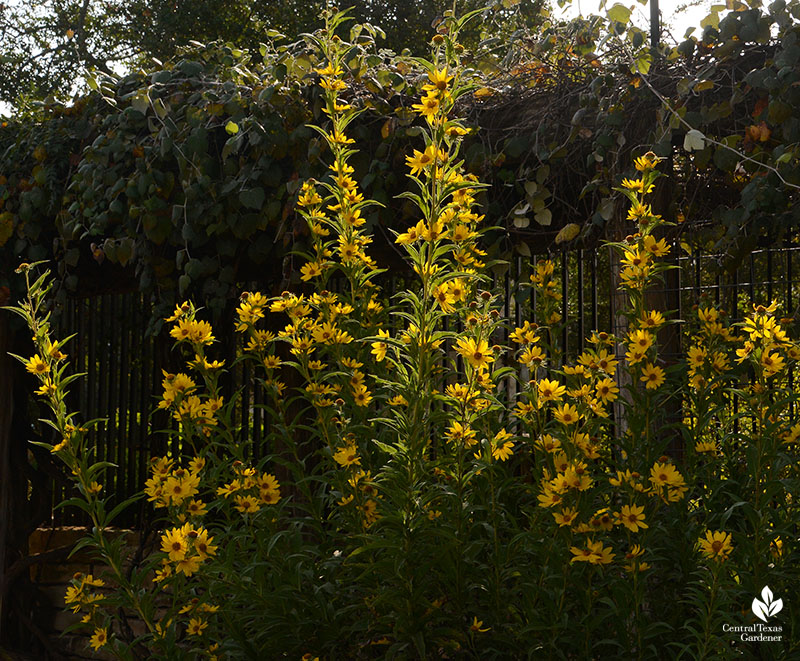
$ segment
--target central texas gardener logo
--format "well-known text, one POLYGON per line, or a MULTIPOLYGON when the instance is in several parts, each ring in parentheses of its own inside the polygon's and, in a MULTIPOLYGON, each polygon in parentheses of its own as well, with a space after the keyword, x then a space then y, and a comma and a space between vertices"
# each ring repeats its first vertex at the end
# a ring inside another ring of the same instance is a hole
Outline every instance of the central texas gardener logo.
POLYGON ((754 614, 765 623, 772 617, 781 611, 783 607, 782 599, 773 600, 773 594, 769 587, 765 586, 761 592, 761 599, 754 598, 751 607, 754 614))

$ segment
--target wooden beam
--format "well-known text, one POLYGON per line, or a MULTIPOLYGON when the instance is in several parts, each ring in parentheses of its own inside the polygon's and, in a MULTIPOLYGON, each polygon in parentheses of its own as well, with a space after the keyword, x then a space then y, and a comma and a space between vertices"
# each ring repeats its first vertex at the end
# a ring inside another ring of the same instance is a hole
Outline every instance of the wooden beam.
MULTIPOLYGON (((10 464, 12 435, 11 430, 14 406, 13 389, 14 359, 7 355, 12 346, 13 336, 10 313, 0 309, 0 587, 6 584, 6 548, 12 536, 9 530, 11 522, 11 468, 10 464)), ((0 640, 3 640, 3 627, 5 616, 4 590, 0 590, 0 640)))

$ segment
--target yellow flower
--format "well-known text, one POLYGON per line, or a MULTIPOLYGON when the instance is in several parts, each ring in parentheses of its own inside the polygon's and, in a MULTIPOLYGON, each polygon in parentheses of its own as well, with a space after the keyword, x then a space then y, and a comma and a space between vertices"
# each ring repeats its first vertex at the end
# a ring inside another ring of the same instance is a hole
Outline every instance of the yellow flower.
POLYGON ((559 401, 566 391, 566 387, 554 380, 542 379, 537 386, 539 402, 559 401))
POLYGON ((627 216, 628 220, 640 222, 648 218, 653 215, 651 206, 647 204, 634 203, 629 209, 627 216))
POLYGON ((33 374, 41 375, 50 372, 50 365, 42 359, 39 355, 35 355, 28 360, 25 364, 27 371, 33 374))
POLYGON ((753 351, 755 347, 752 341, 746 341, 743 347, 736 350, 737 357, 736 362, 739 363, 743 362, 753 351))
POLYGON ((648 563, 640 561, 639 559, 645 552, 641 545, 635 544, 631 548, 625 555, 625 559, 631 561, 623 568, 630 573, 647 570, 650 566, 648 563))
POLYGON ((546 485, 542 493, 537 496, 540 507, 551 507, 559 505, 563 502, 563 496, 557 491, 553 489, 551 485, 546 485))
POLYGON ((700 537, 698 541, 701 552, 708 558, 721 562, 727 559, 733 548, 731 534, 723 531, 717 531, 713 532, 707 529, 705 538, 700 537))
POLYGON ((519 355, 518 360, 520 363, 529 367, 540 364, 544 359, 544 351, 538 345, 534 345, 527 348, 519 355))
POLYGON ((453 76, 448 74, 447 68, 446 66, 439 70, 434 69, 428 75, 430 83, 423 86, 423 90, 430 92, 442 92, 447 90, 448 84, 453 78, 453 76))
POLYGON ((99 627, 94 630, 94 633, 90 640, 90 645, 94 650, 98 650, 105 645, 106 645, 108 638, 107 639, 108 633, 106 627, 99 627))
POLYGON ((235 509, 244 514, 254 514, 258 512, 260 508, 260 505, 258 501, 255 497, 247 495, 234 495, 234 501, 236 502, 235 509))
POLYGON ((434 299, 445 313, 449 313, 455 310, 453 303, 455 303, 455 299, 450 292, 447 283, 445 283, 436 287, 433 292, 433 297, 434 299))
POLYGON ((777 353, 764 350, 761 357, 761 364, 763 368, 764 374, 767 377, 773 376, 784 367, 784 358, 777 353))
POLYGON ((367 527, 377 520, 380 516, 377 511, 377 504, 373 499, 368 499, 360 508, 360 509, 364 516, 367 527))
POLYGON ((465 358, 474 369, 481 370, 487 368, 490 363, 494 361, 491 351, 486 340, 481 339, 477 340, 473 338, 458 338, 456 345, 455 350, 465 358))
POLYGON ((712 441, 698 441, 695 445, 695 451, 698 453, 703 453, 716 454, 716 444, 712 441))
POLYGON ((595 389, 598 397, 603 402, 612 402, 617 399, 619 391, 615 381, 610 378, 604 378, 596 383, 595 389))
POLYGON ((564 404, 556 409, 554 413, 554 418, 559 422, 565 425, 569 425, 574 424, 579 421, 580 417, 577 409, 569 404, 564 404))
POLYGON ((656 240, 652 235, 646 235, 643 240, 643 245, 646 251, 658 257, 664 256, 668 255, 670 250, 666 243, 665 239, 656 240))
POLYGON ((615 523, 607 507, 597 511, 590 521, 589 524, 592 529, 596 531, 612 531, 615 523))
POLYGON ((551 453, 557 452, 561 446, 560 440, 554 438, 549 434, 543 434, 536 442, 536 446, 546 452, 551 453))
POLYGON ((618 362, 613 355, 604 349, 597 352, 596 358, 597 366, 603 371, 610 375, 614 374, 618 362))
POLYGON ((453 124, 447 127, 446 132, 449 137, 454 138, 463 136, 467 135, 470 131, 464 127, 453 124))
POLYGON ((416 226, 410 226, 406 232, 400 234, 396 237, 395 242, 402 245, 406 245, 418 241, 421 237, 419 232, 416 226))
POLYGON ((315 73, 316 73, 322 76, 326 76, 333 77, 342 75, 343 71, 338 65, 334 67, 334 63, 329 61, 325 67, 321 69, 314 69, 315 73))
POLYGON ((646 172, 655 168, 661 159, 662 158, 656 156, 652 151, 649 151, 640 157, 637 157, 634 161, 634 165, 637 171, 646 172))
POLYGON ((646 389, 656 389, 665 382, 665 373, 660 367, 655 366, 651 363, 648 363, 642 370, 642 375, 639 380, 646 384, 646 389))
POLYGON ((706 352, 701 346, 694 346, 689 349, 687 356, 689 365, 693 368, 698 368, 703 366, 706 356, 706 352))
POLYGON ((413 104, 412 109, 424 117, 430 124, 439 110, 440 104, 438 97, 429 94, 421 98, 420 104, 413 104))
POLYGON ((204 560, 207 558, 216 554, 217 546, 212 544, 214 538, 208 536, 208 532, 205 528, 196 529, 196 536, 193 543, 195 551, 196 551, 200 560, 204 560))
POLYGON ((57 389, 55 384, 50 377, 45 377, 42 382, 42 385, 34 392, 37 394, 43 396, 47 396, 51 395, 55 393, 57 389))
POLYGON ((650 481, 657 487, 668 486, 679 487, 684 485, 684 479, 672 464, 665 464, 656 462, 651 469, 651 474, 650 481))
POLYGON ((470 626, 470 630, 472 633, 485 632, 490 630, 490 627, 482 628, 483 622, 476 617, 474 617, 473 622, 470 626))
POLYGON ((323 78, 319 83, 322 88, 334 91, 338 91, 345 90, 347 87, 346 83, 340 79, 334 78, 323 78))
POLYGON ((187 635, 192 636, 201 636, 205 628, 207 628, 208 624, 204 619, 200 618, 192 618, 189 623, 187 627, 187 635))
POLYGON ((199 500, 191 500, 188 505, 186 509, 190 516, 199 517, 205 515, 207 512, 206 506, 204 502, 199 500))
POLYGON ((177 325, 170 330, 170 335, 178 342, 189 342, 196 345, 205 345, 213 343, 215 339, 212 333, 212 329, 208 322, 183 318, 179 320, 177 325))
POLYGON ((406 156, 406 161, 411 170, 410 174, 415 175, 422 172, 426 168, 435 164, 437 159, 437 153, 434 145, 429 145, 423 153, 417 150, 413 150, 413 156, 406 156))
POLYGON ((463 425, 459 421, 454 421, 448 428, 445 434, 450 441, 457 443, 463 443, 466 448, 471 447, 477 443, 476 436, 476 432, 467 424, 463 425))
POLYGON ((361 385, 354 389, 353 393, 354 401, 356 405, 362 407, 366 407, 372 401, 372 397, 370 392, 365 385, 361 385))
POLYGON ((193 497, 198 492, 199 478, 196 474, 189 473, 180 478, 173 476, 167 479, 162 492, 164 496, 169 498, 173 504, 178 505, 182 503, 185 499, 193 497))
POLYGON ((185 301, 181 304, 176 306, 172 316, 164 319, 164 321, 169 323, 177 320, 186 314, 194 311, 194 307, 187 301, 185 301))
POLYGON ((308 262, 301 267, 301 281, 308 281, 314 278, 322 275, 323 271, 321 266, 318 262, 312 261, 308 262))
POLYGON ((641 529, 645 529, 649 527, 644 521, 645 517, 643 507, 635 505, 624 505, 619 513, 616 513, 617 521, 623 525, 632 532, 636 533, 641 529))
MULTIPOLYGON (((379 362, 384 361, 388 347, 388 344, 382 339, 371 344, 371 353, 376 357, 376 361, 379 362)), ((384 330, 379 330, 377 335, 381 338, 389 338, 390 334, 384 330)))
POLYGON ((561 527, 569 526, 576 520, 578 512, 576 508, 565 508, 558 512, 551 512, 557 524, 561 527))
POLYGON ((334 144, 339 144, 343 145, 356 143, 354 139, 348 137, 342 133, 336 130, 335 130, 326 136, 329 141, 334 144))
POLYGON ((643 317, 640 322, 642 328, 655 329, 663 325, 665 321, 662 313, 656 310, 652 310, 643 317))
POLYGON ((589 541, 586 547, 580 548, 574 546, 570 548, 573 557, 570 562, 588 562, 591 564, 609 564, 613 559, 615 554, 611 553, 611 547, 603 547, 602 542, 589 541))
POLYGON ((175 562, 182 560, 185 556, 188 550, 187 540, 180 528, 173 528, 162 535, 161 546, 163 552, 168 553, 169 560, 175 562))
POLYGON ((628 346, 632 349, 637 349, 640 351, 645 352, 652 346, 654 338, 652 334, 645 330, 640 329, 629 333, 628 346))
POLYGON ((322 344, 333 344, 338 330, 334 324, 327 322, 314 328, 312 332, 312 336, 315 342, 322 344))
POLYGON ((201 561, 199 556, 190 556, 179 560, 176 566, 176 572, 182 573, 188 577, 192 576, 199 568, 201 561))
POLYGON ((645 190, 645 182, 641 179, 637 180, 623 179, 621 186, 626 189, 645 194, 653 191, 654 185, 650 183, 645 190))
POLYGON ((226 361, 210 361, 206 358, 196 353, 194 360, 187 363, 188 366, 199 371, 207 371, 221 369, 224 365, 226 361))
POLYGON ((510 335, 509 338, 514 342, 520 344, 524 344, 536 342, 539 338, 536 334, 536 328, 532 326, 529 321, 525 321, 523 327, 516 328, 510 335))
POLYGON ((496 434, 493 440, 492 451, 492 455, 495 460, 506 461, 513 453, 514 443, 510 440, 511 436, 506 430, 502 430, 496 434))
POLYGON ((344 466, 360 465, 360 460, 356 446, 352 444, 339 449, 333 456, 334 459, 339 465, 344 466))

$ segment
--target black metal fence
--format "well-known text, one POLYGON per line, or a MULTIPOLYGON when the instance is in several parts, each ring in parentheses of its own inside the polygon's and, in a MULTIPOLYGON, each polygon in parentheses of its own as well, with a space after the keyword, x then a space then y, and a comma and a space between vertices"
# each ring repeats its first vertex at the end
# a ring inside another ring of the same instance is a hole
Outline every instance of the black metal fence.
MULTIPOLYGON (((120 500, 142 489, 147 476, 148 460, 153 456, 181 450, 170 445, 175 437, 156 431, 171 426, 169 415, 157 408, 164 371, 176 371, 181 364, 179 355, 171 351, 172 341, 165 331, 157 338, 144 336, 151 309, 141 294, 131 293, 70 300, 59 317, 57 332, 62 335, 76 333, 68 348, 73 370, 87 374, 73 386, 71 405, 81 413, 82 419, 105 418, 90 437, 98 460, 107 460, 119 466, 106 475, 106 491, 120 500)), ((743 317, 749 301, 767 302, 777 298, 784 316, 793 316, 800 301, 800 281, 798 275, 800 243, 793 239, 755 249, 736 269, 720 269, 722 256, 695 249, 688 252, 675 240, 669 257, 677 268, 666 274, 663 288, 651 292, 662 308, 674 311, 674 318, 686 319, 694 305, 711 303, 725 307, 733 320, 743 317)), ((505 316, 519 325, 530 314, 531 290, 519 288, 527 263, 547 258, 553 259, 562 283, 562 313, 565 323, 561 340, 565 357, 576 357, 584 348, 585 338, 594 330, 619 331, 621 294, 614 283, 614 264, 608 247, 583 249, 516 259, 494 273, 495 287, 503 291, 505 316)), ((233 418, 257 449, 266 435, 269 423, 262 408, 265 398, 262 389, 253 386, 247 366, 240 366, 232 375, 228 391, 241 390, 233 418)), ((53 509, 53 524, 80 523, 79 512, 53 509)), ((53 506, 64 498, 64 484, 53 483, 53 506)), ((132 510, 118 524, 137 525, 138 513, 132 510)), ((681 334, 677 334, 672 352, 683 351, 681 334)), ((233 354, 234 342, 221 343, 233 354)), ((396 279, 387 284, 387 289, 399 285, 396 279)), ((217 336, 226 337, 221 328, 216 329, 217 336)))

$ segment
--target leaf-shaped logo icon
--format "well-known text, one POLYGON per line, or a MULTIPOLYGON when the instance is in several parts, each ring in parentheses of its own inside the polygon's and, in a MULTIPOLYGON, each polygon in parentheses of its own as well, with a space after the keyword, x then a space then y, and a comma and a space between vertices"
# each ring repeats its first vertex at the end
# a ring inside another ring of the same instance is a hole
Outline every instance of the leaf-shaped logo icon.
POLYGON ((751 607, 754 614, 760 619, 765 622, 767 622, 769 616, 767 606, 763 603, 757 598, 754 598, 751 607))
POLYGON ((754 614, 763 621, 767 622, 769 617, 772 617, 781 611, 783 607, 782 599, 773 601, 773 594, 769 587, 765 586, 762 590, 761 594, 762 600, 754 597, 751 607, 754 614))

